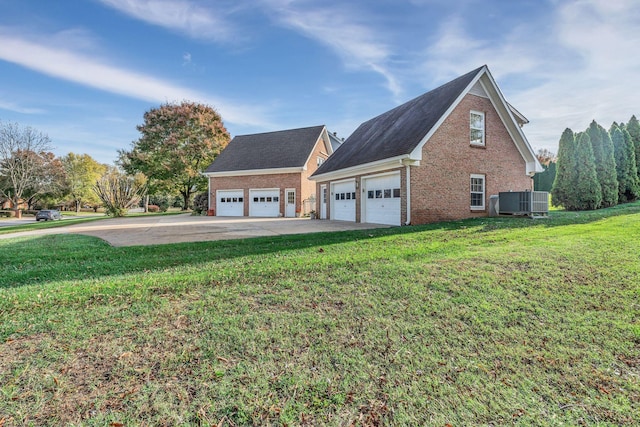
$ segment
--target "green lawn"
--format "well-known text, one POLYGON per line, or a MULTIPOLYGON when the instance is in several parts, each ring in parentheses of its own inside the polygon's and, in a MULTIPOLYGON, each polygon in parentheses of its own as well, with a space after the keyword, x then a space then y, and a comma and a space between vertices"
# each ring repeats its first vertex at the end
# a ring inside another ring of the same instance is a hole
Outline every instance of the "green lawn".
POLYGON ((0 240, 0 425, 170 426, 175 425, 298 425, 365 426, 578 425, 601 426, 639 425, 640 415, 640 203, 589 213, 554 212, 549 219, 500 218, 451 222, 427 226, 148 247, 114 248, 94 238, 71 234, 0 240))

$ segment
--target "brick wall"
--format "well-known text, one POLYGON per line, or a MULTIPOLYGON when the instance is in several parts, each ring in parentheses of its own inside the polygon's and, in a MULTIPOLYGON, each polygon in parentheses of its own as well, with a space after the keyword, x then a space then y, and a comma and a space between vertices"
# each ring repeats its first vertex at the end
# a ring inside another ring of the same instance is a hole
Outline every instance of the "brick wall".
POLYGON ((300 173, 255 175, 251 176, 217 177, 210 178, 210 193, 211 207, 215 209, 215 195, 217 190, 238 189, 244 190, 244 215, 248 217, 249 211, 249 189, 272 188, 280 188, 280 211, 283 215, 285 211, 285 189, 295 188, 296 194, 296 212, 302 212, 302 204, 304 200, 316 194, 316 184, 307 178, 317 170, 317 157, 327 158, 327 151, 322 138, 319 138, 308 161, 307 170, 300 173))
POLYGON ((532 189, 532 179, 526 175, 525 162, 508 133, 489 99, 468 94, 423 147, 421 166, 411 167, 411 224, 418 224, 488 215, 489 197, 501 191, 520 191, 532 189), (485 211, 472 211, 470 208, 470 174, 485 174, 485 211), (470 146, 469 115, 471 110, 485 112, 485 147, 470 146))
POLYGON ((291 173, 289 174, 255 175, 251 176, 223 177, 216 177, 210 178, 210 193, 209 198, 211 201, 211 207, 215 209, 216 190, 239 189, 244 190, 244 215, 248 217, 249 211, 249 189, 257 189, 280 188, 280 211, 283 215, 285 211, 285 189, 290 188, 296 189, 297 198, 296 202, 299 206, 300 201, 301 187, 301 173, 291 173))
MULTIPOLYGON (((317 187, 316 183, 308 179, 318 168, 317 161, 318 157, 321 157, 326 160, 329 154, 322 138, 319 138, 309 159, 307 165, 307 170, 302 172, 302 185, 301 183, 303 197, 299 198, 301 202, 306 199, 310 198, 312 195, 318 200, 320 196, 319 187, 317 187)), ((311 207, 317 212, 320 210, 315 207, 311 207)))

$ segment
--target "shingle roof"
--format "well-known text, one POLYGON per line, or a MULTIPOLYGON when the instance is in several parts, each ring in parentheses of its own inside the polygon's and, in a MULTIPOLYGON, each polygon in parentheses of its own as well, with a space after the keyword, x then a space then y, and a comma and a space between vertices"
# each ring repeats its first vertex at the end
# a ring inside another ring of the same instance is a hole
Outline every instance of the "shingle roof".
POLYGON ((355 166, 403 155, 410 154, 482 69, 482 66, 472 71, 397 107, 370 120, 361 124, 356 130, 320 167, 312 176, 319 175, 355 166))
POLYGON ((282 168, 303 167, 310 155, 325 126, 314 126, 305 128, 236 136, 231 141, 206 170, 204 173, 282 168))

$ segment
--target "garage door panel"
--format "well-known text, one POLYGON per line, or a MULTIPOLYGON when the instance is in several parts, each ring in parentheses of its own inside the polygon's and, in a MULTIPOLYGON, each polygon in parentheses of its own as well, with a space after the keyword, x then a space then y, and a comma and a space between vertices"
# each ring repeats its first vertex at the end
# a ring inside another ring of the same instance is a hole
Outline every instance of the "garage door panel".
POLYGON ((331 202, 331 216, 333 220, 350 221, 355 222, 355 206, 356 199, 355 182, 351 181, 350 182, 338 183, 333 185, 333 196, 331 202))
POLYGON ((216 193, 216 216, 244 216, 244 194, 242 190, 218 190, 216 193))
POLYGON ((401 206, 400 175, 398 174, 389 175, 364 179, 364 186, 366 190, 365 207, 365 222, 370 223, 392 225, 400 225, 401 221, 401 206))
POLYGON ((249 211, 249 215, 255 217, 280 217, 280 193, 279 189, 250 189, 249 211))

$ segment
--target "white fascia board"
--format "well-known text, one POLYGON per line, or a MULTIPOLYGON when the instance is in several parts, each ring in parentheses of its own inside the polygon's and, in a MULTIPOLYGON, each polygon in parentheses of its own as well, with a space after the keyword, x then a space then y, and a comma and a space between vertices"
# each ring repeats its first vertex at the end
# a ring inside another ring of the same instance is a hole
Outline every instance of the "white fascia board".
POLYGON ((320 140, 322 140, 324 144, 326 149, 329 151, 329 155, 331 155, 332 154, 330 141, 328 136, 328 132, 327 131, 326 126, 324 126, 317 139, 307 159, 304 164, 304 170, 306 170, 308 165, 315 150, 315 148, 320 140))
POLYGON ((427 134, 422 139, 410 155, 410 158, 418 160, 422 160, 422 150, 427 141, 428 141, 460 103, 473 87, 488 70, 485 64, 482 68, 464 90, 460 94, 456 100, 452 104, 440 118, 427 134))
POLYGON ((522 130, 515 119, 512 113, 512 109, 506 101, 500 90, 488 69, 483 74, 484 79, 480 82, 490 96, 489 98, 494 106, 521 155, 526 163, 526 174, 531 176, 536 173, 544 170, 537 159, 534 152, 522 130), (496 103, 495 99, 496 97, 499 103, 496 103))
POLYGON ((384 171, 391 168, 395 168, 403 166, 409 161, 411 164, 415 164, 415 159, 411 159, 409 155, 403 155, 359 165, 310 177, 310 179, 317 182, 334 180, 352 177, 356 175, 361 175, 384 171))
POLYGON ((217 172, 204 172, 203 175, 210 178, 221 177, 248 176, 263 175, 285 174, 292 173, 300 173, 307 169, 304 167, 292 167, 290 168, 281 168, 267 169, 247 170, 227 171, 217 172))
POLYGON ((529 120, 512 105, 508 103, 508 106, 511 112, 515 117, 519 118, 522 123, 523 121, 523 124, 528 124, 529 122, 529 120))

